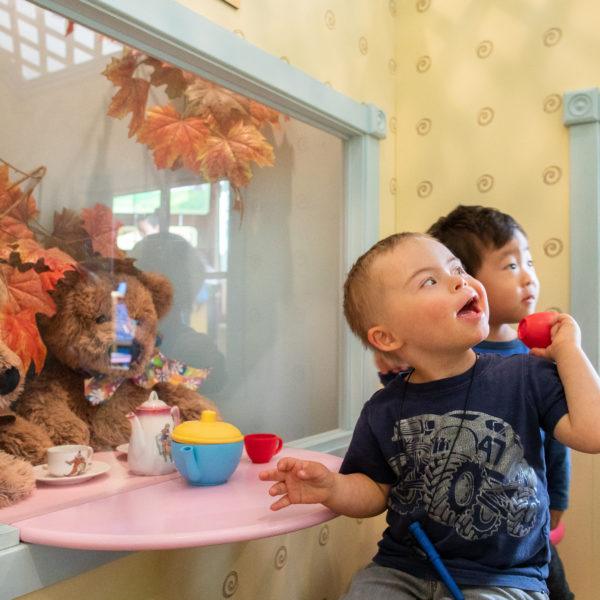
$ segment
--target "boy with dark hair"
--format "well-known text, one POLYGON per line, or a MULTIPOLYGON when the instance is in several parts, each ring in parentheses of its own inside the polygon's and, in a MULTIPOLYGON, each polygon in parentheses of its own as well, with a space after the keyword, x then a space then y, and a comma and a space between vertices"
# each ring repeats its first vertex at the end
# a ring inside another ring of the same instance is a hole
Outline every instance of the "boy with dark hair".
MULTIPOLYGON (((518 339, 515 329, 511 326, 535 311, 539 290, 539 285, 524 229, 509 215, 490 207, 460 205, 431 226, 428 233, 444 244, 462 263, 468 273, 484 284, 488 298, 490 332, 487 339, 473 348, 479 354, 492 353, 506 356, 528 353, 529 349, 518 339)), ((570 461, 569 450, 549 435, 544 437, 544 444, 551 525, 551 529, 557 527, 568 504, 570 476, 570 461)), ((551 545, 551 558, 547 583, 551 600, 570 600, 574 597, 567 583, 563 566, 555 546, 551 545)))
POLYGON ((567 445, 588 453, 600 453, 600 380, 581 348, 579 328, 570 315, 556 314, 550 347, 515 356, 478 355, 471 349, 489 335, 487 298, 483 286, 465 272, 459 260, 437 240, 423 234, 397 234, 380 242, 357 260, 345 283, 344 311, 351 329, 372 348, 412 365, 412 370, 377 392, 364 406, 339 473, 333 473, 320 463, 287 457, 279 461, 276 468, 259 473, 262 480, 275 481, 268 493, 281 497, 271 506, 274 511, 296 503, 321 503, 337 513, 353 517, 373 516, 387 510, 387 526, 372 565, 356 574, 346 599, 441 599, 449 596, 435 569, 414 542, 409 530, 419 521, 467 600, 499 598, 543 600, 546 595, 549 520, 540 427, 567 445))

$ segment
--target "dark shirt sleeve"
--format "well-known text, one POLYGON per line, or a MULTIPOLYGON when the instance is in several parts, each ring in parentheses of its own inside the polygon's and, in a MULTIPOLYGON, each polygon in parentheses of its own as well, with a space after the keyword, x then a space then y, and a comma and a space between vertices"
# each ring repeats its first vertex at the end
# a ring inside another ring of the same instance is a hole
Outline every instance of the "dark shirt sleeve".
POLYGON ((363 409, 355 427, 350 445, 340 468, 341 474, 363 473, 376 482, 390 484, 396 482, 396 476, 386 460, 369 422, 369 409, 370 403, 367 403, 363 409))
POLYGON ((547 434, 544 441, 544 445, 548 490, 550 502, 550 509, 565 511, 568 508, 571 466, 570 461, 570 450, 565 446, 547 434))
POLYGON ((540 427, 551 436, 557 423, 568 411, 563 385, 559 377, 556 364, 552 361, 531 355, 524 355, 527 365, 527 387, 530 398, 534 403, 539 416, 540 427))

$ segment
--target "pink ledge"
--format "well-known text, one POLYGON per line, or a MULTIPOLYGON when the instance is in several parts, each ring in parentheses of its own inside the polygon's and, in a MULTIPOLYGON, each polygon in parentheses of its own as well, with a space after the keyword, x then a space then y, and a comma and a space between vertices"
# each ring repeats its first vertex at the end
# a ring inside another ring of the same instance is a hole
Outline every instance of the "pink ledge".
MULTIPOLYGON (((275 459, 267 465, 253 465, 244 453, 238 467, 227 484, 211 487, 195 487, 188 484, 178 475, 168 480, 161 479, 143 487, 84 501, 74 505, 12 522, 13 526, 19 528, 21 541, 60 547, 93 550, 135 550, 168 549, 201 546, 251 540, 288 533, 319 524, 334 518, 335 514, 320 505, 297 505, 275 512, 268 509, 273 500, 267 491, 271 483, 258 480, 259 471, 275 466, 275 459)), ((331 455, 285 447, 277 458, 288 456, 320 461, 336 472, 339 468, 342 459, 331 455)), ((59 492, 67 496, 78 487, 88 485, 91 481, 59 492)), ((103 476, 108 484, 113 471, 103 476)), ((5 521, 0 510, 0 520, 5 521)))

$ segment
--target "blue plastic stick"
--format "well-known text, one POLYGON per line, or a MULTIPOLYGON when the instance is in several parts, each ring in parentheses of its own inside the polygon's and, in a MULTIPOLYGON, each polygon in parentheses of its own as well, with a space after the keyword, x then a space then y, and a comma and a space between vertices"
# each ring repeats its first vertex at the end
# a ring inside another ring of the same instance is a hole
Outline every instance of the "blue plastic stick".
POLYGON ((419 522, 413 522, 408 528, 426 554, 435 569, 455 600, 464 600, 464 596, 443 563, 443 562, 429 538, 422 528, 419 522))

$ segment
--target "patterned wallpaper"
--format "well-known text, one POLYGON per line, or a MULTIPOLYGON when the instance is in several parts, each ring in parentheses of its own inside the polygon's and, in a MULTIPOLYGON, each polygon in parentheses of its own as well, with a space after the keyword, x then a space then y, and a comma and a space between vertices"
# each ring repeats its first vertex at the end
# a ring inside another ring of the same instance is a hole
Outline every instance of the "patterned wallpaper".
MULTIPOLYGON (((398 5, 397 59, 398 63, 397 120, 397 181, 396 228, 421 230, 459 203, 491 205, 514 215, 528 233, 541 284, 540 308, 569 309, 569 173, 568 132, 562 123, 562 94, 567 91, 597 86, 600 79, 598 26, 600 22, 600 5, 592 0, 565 1, 475 0, 408 0, 398 5)), ((600 563, 600 458, 574 453, 570 508, 566 514, 567 534, 560 547, 571 585, 580 600, 595 600, 598 596, 594 575, 600 563)))
POLYGON ((591 63, 583 55, 577 60, 582 34, 589 33, 588 15, 600 11, 590 2, 502 2, 458 0, 449 1, 421 0, 402 3, 398 17, 398 88, 397 99, 398 141, 396 226, 400 229, 422 229, 459 203, 491 205, 514 215, 529 235, 542 286, 539 308, 553 307, 568 310, 568 169, 568 134, 562 123, 562 94, 567 90, 593 85, 595 79, 591 63))

